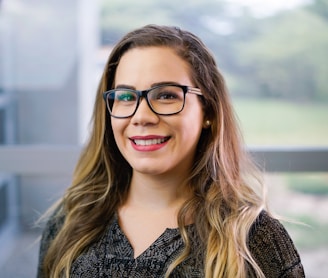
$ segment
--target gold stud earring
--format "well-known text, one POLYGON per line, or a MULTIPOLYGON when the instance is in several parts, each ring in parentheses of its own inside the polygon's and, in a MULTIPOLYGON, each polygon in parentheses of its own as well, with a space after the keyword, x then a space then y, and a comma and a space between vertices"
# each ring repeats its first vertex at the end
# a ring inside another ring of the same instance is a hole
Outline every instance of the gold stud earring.
POLYGON ((211 125, 211 121, 210 120, 206 120, 205 122, 205 126, 208 127, 211 125))

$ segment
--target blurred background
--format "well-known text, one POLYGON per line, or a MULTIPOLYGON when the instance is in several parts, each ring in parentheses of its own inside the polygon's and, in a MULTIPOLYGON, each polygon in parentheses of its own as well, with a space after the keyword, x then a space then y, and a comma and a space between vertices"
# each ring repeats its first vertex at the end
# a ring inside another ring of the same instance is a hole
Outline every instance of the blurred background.
POLYGON ((271 208, 280 215, 306 224, 285 223, 301 254, 307 277, 324 277, 328 270, 328 175, 327 171, 328 125, 328 0, 291 0, 287 1, 233 0, 220 1, 216 0, 184 1, 180 4, 175 0, 98 0, 94 1, 80 0, 0 0, 0 277, 35 277, 38 257, 38 238, 43 228, 34 223, 49 206, 61 196, 70 183, 72 172, 81 147, 87 138, 90 119, 97 85, 105 63, 112 47, 126 32, 149 23, 175 25, 194 32, 206 43, 217 59, 218 65, 225 78, 248 146, 256 157, 264 156, 267 162, 265 180, 268 185, 268 195, 271 208))

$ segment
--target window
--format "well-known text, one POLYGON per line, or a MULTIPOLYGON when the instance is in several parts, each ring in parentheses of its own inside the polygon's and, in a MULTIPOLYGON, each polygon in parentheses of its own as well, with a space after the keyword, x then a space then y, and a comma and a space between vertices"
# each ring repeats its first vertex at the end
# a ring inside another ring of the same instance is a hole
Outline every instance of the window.
POLYGON ((328 243, 326 239, 328 220, 326 211, 328 199, 327 149, 328 139, 328 86, 326 80, 328 73, 327 61, 328 37, 328 0, 271 1, 231 0, 224 1, 210 0, 185 2, 180 5, 175 1, 146 0, 142 1, 125 0, 79 1, 5 0, 0 2, 0 219, 0 240, 7 243, 0 253, 0 270, 5 276, 34 277, 37 257, 37 246, 27 248, 40 233, 40 229, 33 229, 33 223, 38 217, 69 185, 72 166, 86 137, 97 83, 111 48, 123 34, 137 27, 150 23, 176 25, 193 32, 203 39, 217 58, 218 65, 226 79, 246 141, 258 159, 265 158, 268 171, 266 178, 269 188, 269 198, 272 206, 279 214, 310 225, 310 227, 288 223, 287 227, 299 248, 308 276, 318 277, 328 269, 324 260, 328 254, 328 243), (18 245, 20 250, 26 247, 19 257, 13 255, 18 245), (10 231, 19 231, 18 227, 23 230, 23 234, 15 234, 10 231), (25 262, 17 269, 17 259, 25 262), (20 163, 10 164, 9 158, 15 161, 20 163), (45 162, 44 157, 53 158, 45 162))

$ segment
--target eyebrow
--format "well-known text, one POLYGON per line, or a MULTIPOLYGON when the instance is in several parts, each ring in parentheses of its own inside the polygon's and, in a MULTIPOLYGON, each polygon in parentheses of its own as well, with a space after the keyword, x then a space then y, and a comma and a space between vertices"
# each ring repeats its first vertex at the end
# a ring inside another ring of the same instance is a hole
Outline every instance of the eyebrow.
POLYGON ((136 88, 133 86, 122 84, 120 84, 114 87, 117 89, 122 89, 120 88, 125 89, 130 89, 134 90, 136 88))
MULTIPOLYGON (((150 88, 151 88, 162 85, 181 85, 180 83, 172 81, 161 81, 163 82, 158 82, 151 84, 150 88)), ((136 88, 133 86, 124 84, 120 84, 114 87, 117 89, 122 89, 120 88, 129 89, 135 90, 136 88)))

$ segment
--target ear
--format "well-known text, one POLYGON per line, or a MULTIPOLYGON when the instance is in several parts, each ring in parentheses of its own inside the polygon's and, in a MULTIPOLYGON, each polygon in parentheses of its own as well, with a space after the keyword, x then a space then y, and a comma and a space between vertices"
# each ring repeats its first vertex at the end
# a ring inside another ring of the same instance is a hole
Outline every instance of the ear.
POLYGON ((211 121, 209 120, 205 120, 203 124, 203 128, 206 129, 210 127, 211 125, 211 121))

